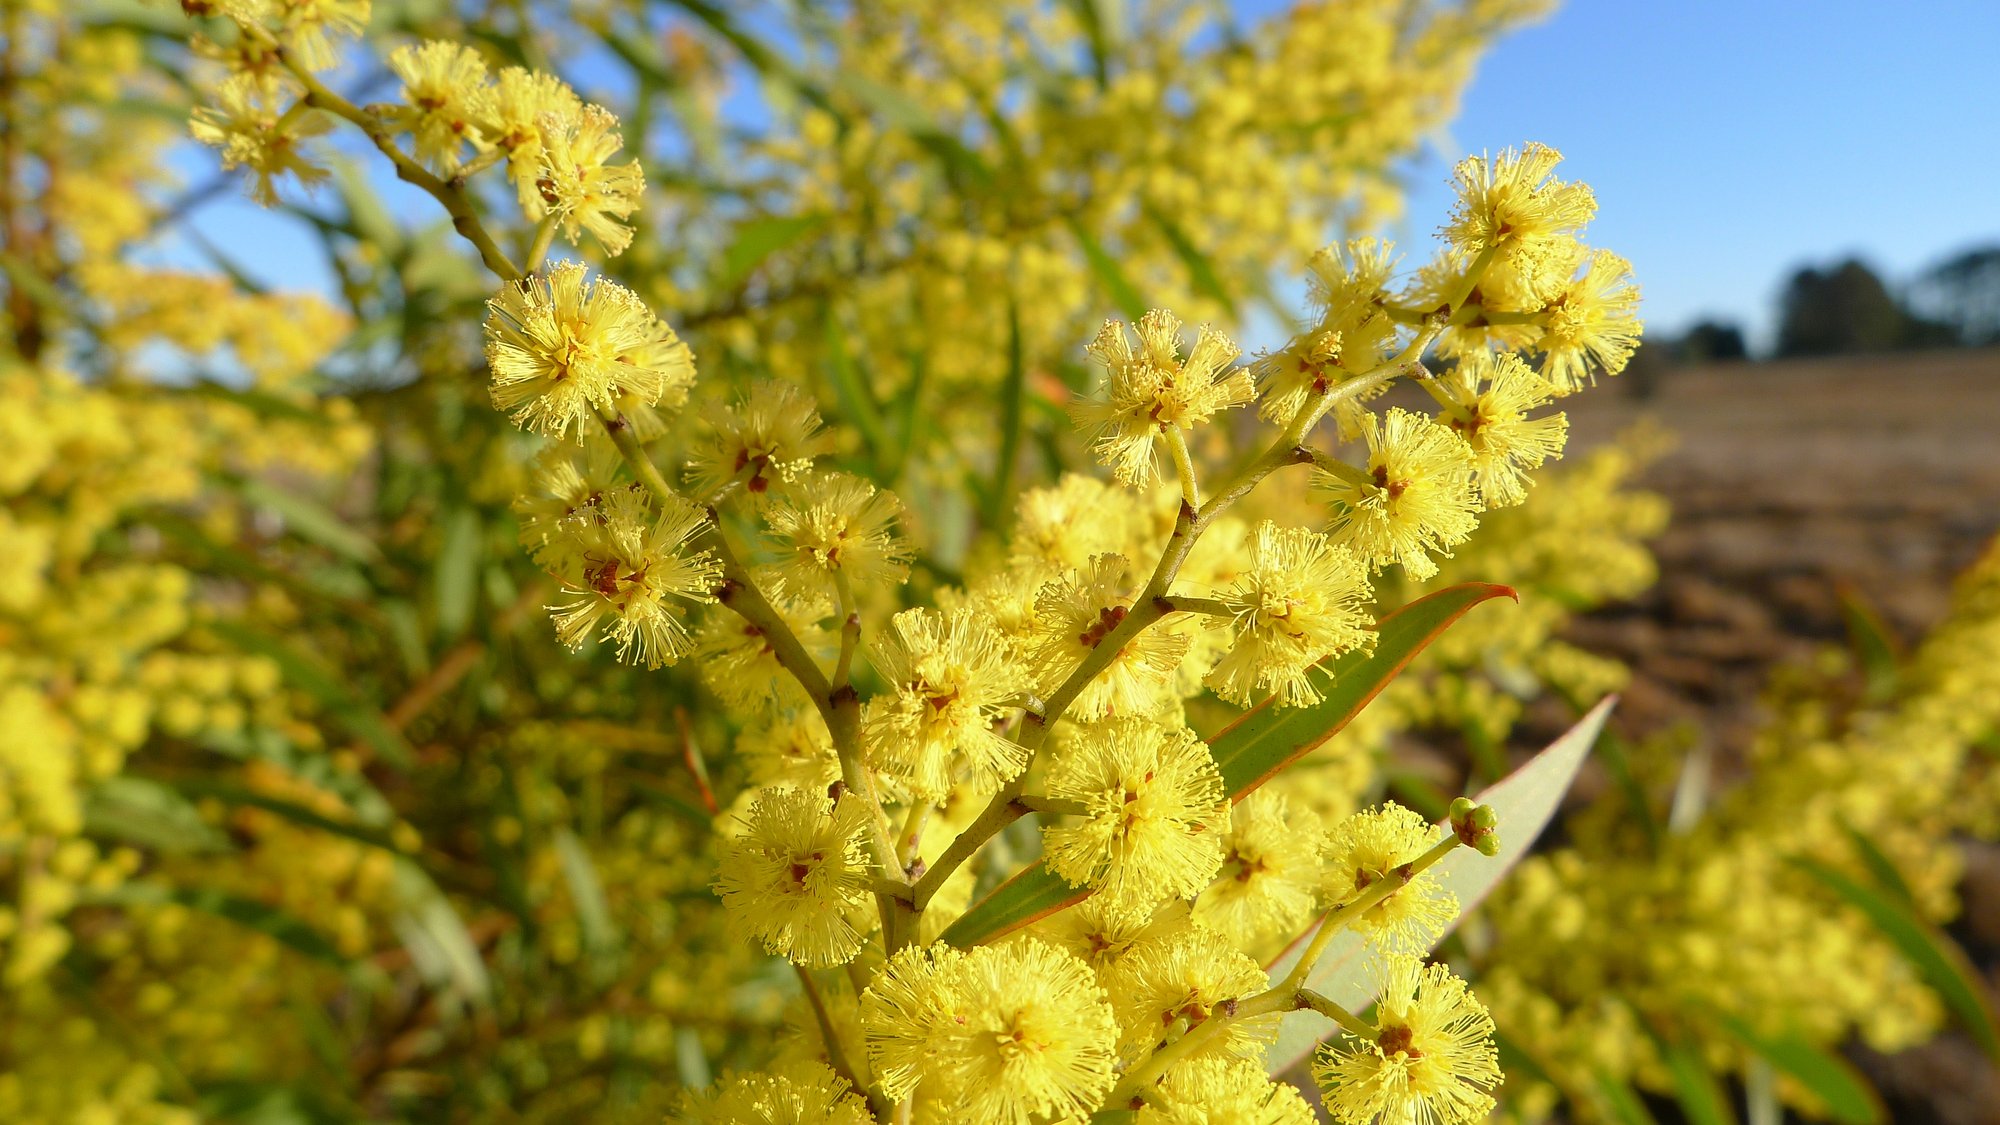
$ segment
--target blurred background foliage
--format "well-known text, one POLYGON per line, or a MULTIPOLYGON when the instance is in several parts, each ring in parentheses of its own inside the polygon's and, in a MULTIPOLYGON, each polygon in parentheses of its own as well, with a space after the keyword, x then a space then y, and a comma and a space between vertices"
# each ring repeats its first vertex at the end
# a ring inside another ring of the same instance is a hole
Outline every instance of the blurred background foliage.
MULTIPOLYGON (((0 247, 8 348, 0 360, 0 1119, 38 1123, 658 1121, 681 1087, 765 1058, 774 1025, 806 1023, 791 973, 725 938, 709 889, 712 827, 750 782, 745 744, 770 751, 788 732, 743 729, 695 675, 647 673, 557 647, 540 610, 550 588, 519 548, 509 502, 528 480, 533 444, 488 407, 477 329, 489 287, 444 220, 345 156, 330 184, 277 210, 319 241, 337 293, 271 292, 184 219, 235 181, 170 172, 211 65, 172 6, 13 0, 0 4, 0 247)), ((494 62, 550 68, 617 112, 652 188, 633 249, 604 265, 690 340, 702 370, 691 422, 757 378, 809 389, 842 437, 838 463, 901 493, 929 564, 913 592, 952 585, 1025 507, 1021 496, 1085 465, 1063 409, 1083 378, 1081 342, 1104 316, 1169 306, 1191 320, 1287 324, 1307 254, 1397 215, 1399 161, 1449 118, 1479 55, 1539 2, 1341 0, 1246 22, 1213 4, 1172 2, 376 3, 370 42, 473 42, 494 62)), ((1999 1051, 1985 987, 1939 927, 1956 914, 1954 838, 2000 834, 2000 558, 1988 553, 1931 639, 1903 654, 1857 605, 1853 648, 1773 681, 1773 719, 1748 762, 1718 764, 1683 730, 1607 735, 1593 778, 1540 851, 1446 947, 1480 981, 1508 1045, 1505 1112, 1525 1119, 1771 1121, 1781 1112, 1868 1122, 1885 1110, 1841 1052, 1910 1046, 1952 1022, 1999 1051)), ((1562 639, 1570 618, 1648 587, 1665 504, 1631 484, 1653 443, 1638 437, 1560 465, 1522 508, 1499 511, 1434 584, 1477 579, 1516 586, 1521 604, 1480 610, 1284 784, 1330 813, 1392 794, 1434 815, 1627 677, 1622 665, 1562 639)), ((1843 268, 1797 281, 1800 308, 1882 301, 1843 268)), ((1918 319, 1991 335, 1990 301, 1948 295, 1918 319)), ((1787 340, 1878 329, 1854 311, 1787 321, 1787 340)), ((389 87, 367 65, 333 75, 358 103, 389 87)), ((1971 294, 1991 267, 1968 261, 1939 292, 1971 294)), ((1425 591, 1384 587, 1385 609, 1425 591)))

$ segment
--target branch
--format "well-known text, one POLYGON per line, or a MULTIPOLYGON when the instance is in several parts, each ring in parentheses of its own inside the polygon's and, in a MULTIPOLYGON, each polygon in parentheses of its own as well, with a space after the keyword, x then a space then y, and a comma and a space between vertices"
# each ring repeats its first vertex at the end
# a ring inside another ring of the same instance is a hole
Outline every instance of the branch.
POLYGON ((266 29, 254 23, 239 23, 244 33, 259 39, 305 89, 304 103, 350 121, 362 130, 372 143, 391 160, 398 177, 435 197, 451 218, 455 229, 477 249, 487 268, 504 280, 515 281, 524 275, 487 232, 461 177, 446 180, 434 174, 400 148, 386 123, 329 88, 308 69, 296 64, 288 50, 266 29))
POLYGON ((834 1027, 828 1010, 810 971, 803 966, 793 964, 813 1013, 831 1068, 854 1089, 867 1097, 874 1115, 879 1120, 889 1109, 886 1101, 870 1089, 860 1078, 848 1059, 845 1048, 834 1027))

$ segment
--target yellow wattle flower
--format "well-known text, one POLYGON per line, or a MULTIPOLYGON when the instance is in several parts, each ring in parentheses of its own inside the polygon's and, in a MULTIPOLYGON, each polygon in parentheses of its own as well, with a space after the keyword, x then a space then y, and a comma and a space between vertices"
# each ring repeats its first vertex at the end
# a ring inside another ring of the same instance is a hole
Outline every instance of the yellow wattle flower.
POLYGON ((1005 638, 987 615, 972 610, 948 614, 922 608, 899 612, 873 644, 872 659, 888 689, 865 704, 862 719, 863 746, 870 764, 905 783, 914 796, 931 801, 943 800, 963 767, 975 786, 989 788, 1018 775, 1028 764, 1028 751, 993 728, 1003 709, 1016 701, 1028 685, 1024 670, 1012 658, 1005 638))
POLYGON ((1314 476, 1318 492, 1333 508, 1328 536, 1336 543, 1349 547, 1376 569, 1399 563, 1411 579, 1426 580, 1438 572, 1431 553, 1449 554, 1449 549, 1469 536, 1477 524, 1477 502, 1472 487, 1472 454, 1466 443, 1446 427, 1422 415, 1397 407, 1383 417, 1370 414, 1362 429, 1370 454, 1366 470, 1338 472, 1323 466, 1314 476))
POLYGON ((1320 1051, 1312 1070, 1325 1095, 1325 1105, 1342 1125, 1368 1125, 1421 1121, 1444 1125, 1460 1125, 1485 1120, 1495 1104, 1489 1091, 1501 1082, 1492 1018, 1466 986, 1443 965, 1425 965, 1415 957, 1392 957, 1382 970, 1374 1038, 1365 1040, 1350 1033, 1320 1051))
POLYGON ((1322 880, 1321 855, 1326 838, 1317 815, 1267 786, 1250 794, 1233 808, 1221 867, 1214 881, 1194 903, 1193 918, 1199 924, 1230 937, 1238 947, 1253 952, 1267 939, 1296 935, 1310 920, 1319 903, 1322 880))
POLYGON ((1249 570, 1220 599, 1233 612, 1231 646, 1205 680, 1222 697, 1245 706, 1270 693, 1282 707, 1316 703, 1321 693, 1312 676, 1325 674, 1318 666, 1328 657, 1373 644, 1373 617, 1367 610, 1373 598, 1364 563, 1345 547, 1333 544, 1328 536, 1302 528, 1282 528, 1267 520, 1256 529, 1249 570))
POLYGON ((545 113, 539 121, 540 155, 535 187, 544 205, 574 245, 581 231, 589 231, 611 256, 623 253, 631 243, 632 231, 625 221, 639 208, 644 187, 643 173, 636 160, 615 166, 608 161, 623 147, 615 116, 600 106, 588 105, 578 114, 545 113))
POLYGON ((1208 884, 1220 866, 1231 814, 1221 779, 1207 746, 1184 726, 1163 727, 1145 719, 1111 719, 1084 729, 1050 768, 1045 783, 1049 797, 1081 803, 1086 812, 1066 823, 1043 828, 1044 854, 1049 869, 1073 885, 1094 887, 1114 905, 1128 909, 1148 908, 1165 899, 1192 897, 1208 884))
MULTIPOLYGON (((1392 802, 1350 815, 1333 828, 1328 835, 1323 869, 1326 900, 1335 907, 1352 902, 1371 886, 1422 856, 1444 834, 1413 810, 1392 802)), ((1423 952, 1438 938, 1457 913, 1456 898, 1438 886, 1434 872, 1425 872, 1356 916, 1349 924, 1379 947, 1398 952, 1423 952)))
POLYGON ((475 123, 485 114, 488 97, 486 61, 470 46, 447 40, 431 40, 417 46, 402 46, 389 57, 389 67, 402 82, 405 105, 398 110, 396 121, 411 132, 417 158, 443 175, 450 176, 460 167, 466 147, 483 141, 475 123))
POLYGON ((1113 1084, 1118 1033, 1110 1003, 1087 963, 1059 947, 1031 939, 973 949, 959 967, 955 984, 961 999, 958 1024, 948 1052, 935 1062, 948 1089, 955 1091, 954 1108, 967 1122, 1020 1125, 1070 1114, 1085 1116, 1095 1109, 1113 1084))
MULTIPOLYGON (((1032 655, 1035 678, 1043 694, 1052 693, 1103 645, 1129 612, 1130 595, 1124 592, 1129 563, 1123 556, 1110 554, 1095 556, 1087 567, 1071 571, 1042 586, 1035 599, 1035 645, 1032 655)), ((1125 640, 1106 668, 1079 692, 1069 713, 1085 722, 1115 716, 1144 716, 1156 712, 1189 646, 1188 636, 1161 623, 1125 640)))
POLYGON ((897 496, 849 473, 822 470, 781 488, 766 510, 767 542, 779 559, 774 565, 778 591, 786 597, 833 599, 842 580, 857 586, 900 583, 908 574, 911 547, 895 526, 904 508, 897 496))
POLYGON ((845 796, 830 803, 823 791, 773 788, 760 792, 745 817, 740 834, 724 846, 714 885, 733 928, 773 953, 806 967, 823 968, 846 963, 860 951, 869 907, 866 835, 869 812, 857 798, 845 796))
POLYGON ((1454 170, 1458 196, 1451 219, 1442 233, 1453 245, 1474 255, 1491 248, 1510 254, 1532 253, 1554 240, 1574 235, 1595 216, 1596 202, 1588 185, 1557 180, 1552 175, 1562 155, 1550 146, 1532 142, 1521 149, 1504 149, 1498 156, 1467 157, 1454 170))
MULTIPOLYGON (((1128 1059, 1140 1059, 1178 1035, 1227 1014, 1233 1004, 1269 988, 1268 976, 1253 958, 1237 950, 1223 935, 1197 925, 1137 946, 1106 974, 1106 985, 1121 1027, 1121 1050, 1128 1059)), ((1274 1013, 1246 1018, 1231 1018, 1221 1032, 1166 1073, 1170 1083, 1181 1068, 1198 1065, 1201 1059, 1218 1058, 1260 1063, 1279 1022, 1274 1013)))
POLYGON ((833 450, 833 443, 810 396, 791 383, 762 380, 752 386, 742 400, 711 420, 712 434, 694 447, 687 472, 689 487, 703 495, 713 494, 737 478, 753 501, 768 500, 773 485, 791 480, 810 468, 814 459, 833 450))
POLYGON ((582 102, 563 80, 546 72, 510 66, 500 71, 488 94, 476 107, 476 122, 483 141, 506 154, 508 178, 515 184, 520 205, 530 219, 540 219, 547 211, 537 182, 542 174, 545 120, 552 119, 559 123, 572 121, 582 113, 582 102))
POLYGON ((1239 349, 1229 338, 1204 324, 1184 359, 1180 353, 1180 320, 1162 309, 1145 314, 1133 327, 1139 343, 1135 349, 1123 323, 1107 321, 1086 350, 1106 368, 1106 381, 1097 393, 1073 406, 1072 414, 1089 435, 1096 454, 1124 484, 1145 485, 1154 477, 1155 440, 1171 430, 1191 430, 1222 410, 1250 403, 1257 392, 1249 371, 1232 366, 1239 349))
POLYGON ((563 262, 541 274, 508 284, 487 304, 486 354, 493 378, 491 390, 494 405, 526 429, 564 439, 596 426, 596 412, 613 410, 622 395, 633 395, 650 404, 693 379, 692 356, 670 342, 671 333, 636 294, 608 278, 587 279, 588 268, 580 262, 563 262))
POLYGON ((322 112, 278 104, 289 95, 283 85, 274 77, 246 73, 230 76, 215 90, 215 106, 197 106, 193 113, 190 130, 195 139, 220 150, 224 169, 247 168, 256 175, 251 190, 252 198, 268 208, 278 203, 276 179, 289 174, 309 189, 327 179, 331 174, 308 154, 305 141, 329 132, 333 126, 322 112))
POLYGON ((1567 417, 1560 412, 1530 418, 1529 412, 1548 404, 1557 392, 1518 357, 1511 354, 1467 353, 1461 357, 1454 388, 1457 403, 1443 413, 1442 421, 1465 441, 1471 452, 1474 485, 1483 504, 1490 508, 1516 506, 1526 500, 1530 471, 1560 457, 1567 437, 1567 417))
POLYGON ((1613 376, 1622 370, 1636 349, 1643 327, 1637 315, 1640 291, 1631 278, 1629 261, 1610 251, 1598 250, 1584 255, 1581 270, 1549 300, 1537 319, 1543 328, 1534 348, 1543 353, 1543 373, 1561 395, 1571 394, 1594 382, 1597 371, 1613 376))
POLYGON ((712 603, 722 568, 708 551, 689 551, 688 544, 709 525, 706 513, 681 499, 655 507, 647 495, 627 488, 612 493, 602 504, 598 521, 568 527, 576 547, 559 553, 562 568, 555 573, 570 601, 550 606, 559 641, 575 650, 602 628, 602 636, 616 644, 619 659, 655 668, 676 662, 692 646, 682 604, 712 603))
POLYGON ((831 1069, 817 1062, 800 1060, 782 1065, 773 1071, 725 1076, 710 1090, 684 1094, 680 1110, 673 1120, 682 1125, 876 1125, 864 1096, 831 1069))

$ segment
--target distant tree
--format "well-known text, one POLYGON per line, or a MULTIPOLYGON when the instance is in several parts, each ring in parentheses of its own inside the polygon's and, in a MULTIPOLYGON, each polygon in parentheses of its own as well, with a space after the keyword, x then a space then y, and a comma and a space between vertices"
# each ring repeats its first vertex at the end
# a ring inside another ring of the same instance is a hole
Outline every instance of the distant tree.
POLYGON ((1782 296, 1777 354, 1782 357, 1894 350, 1911 344, 1911 317, 1877 274, 1858 259, 1850 259, 1825 271, 1805 267, 1793 275, 1782 296))
POLYGON ((1681 363, 1694 364, 1741 361, 1748 358, 1748 349, 1742 329, 1737 324, 1712 320, 1703 320, 1692 327, 1683 335, 1676 346, 1677 358, 1681 363))
POLYGON ((1943 327, 1953 342, 1967 347, 2000 344, 2000 244, 1965 250, 1932 268, 1920 277, 1911 288, 1911 305, 1925 318, 1943 327))

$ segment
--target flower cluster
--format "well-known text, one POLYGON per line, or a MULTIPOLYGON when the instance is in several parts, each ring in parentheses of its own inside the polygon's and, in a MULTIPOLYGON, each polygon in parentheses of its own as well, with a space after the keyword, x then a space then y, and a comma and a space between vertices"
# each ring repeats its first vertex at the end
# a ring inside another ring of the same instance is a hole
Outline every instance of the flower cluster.
POLYGON ((625 252, 634 237, 630 221, 643 202, 644 178, 637 161, 614 162, 623 146, 616 116, 602 106, 584 103, 563 79, 544 71, 509 65, 491 74, 485 54, 464 42, 436 39, 396 49, 386 63, 401 85, 402 101, 382 113, 355 106, 326 87, 317 74, 335 65, 339 40, 359 34, 371 17, 369 0, 276 0, 270 3, 199 4, 230 23, 236 39, 230 48, 211 50, 228 71, 213 93, 214 104, 197 108, 192 125, 195 138, 220 150, 225 167, 254 171, 253 197, 267 206, 277 203, 276 182, 287 175, 309 188, 331 175, 307 142, 332 130, 331 115, 362 123, 418 181, 446 184, 503 163, 525 219, 561 229, 573 244, 586 232, 611 256, 625 252), (410 152, 393 147, 396 133, 409 136, 410 152))
MULTIPOLYGON (((723 848, 718 889, 736 929, 809 973, 846 963, 861 994, 845 997, 807 979, 821 1054, 878 1108, 911 1105, 918 1119, 1016 1123, 1131 1103, 1163 1122, 1239 1105, 1292 1121, 1304 1107, 1258 1071, 1279 1013, 1302 1005, 1304 970, 1274 982, 1254 955, 1322 920, 1303 965, 1339 930, 1353 929, 1377 951, 1384 995, 1373 1025, 1312 996, 1349 1034, 1321 1057, 1317 1071, 1341 1120, 1477 1120, 1493 1105, 1492 1021, 1458 978, 1420 959, 1459 912, 1426 869, 1461 839, 1490 843, 1490 810, 1454 809, 1457 831, 1441 833, 1412 811, 1390 804, 1332 820, 1225 767, 1186 721, 1183 701, 1208 689, 1236 703, 1309 708, 1338 680, 1339 658, 1371 649, 1373 574, 1392 564, 1423 580, 1490 506, 1518 501, 1534 469, 1561 449, 1561 418, 1531 416, 1555 391, 1514 353, 1461 354, 1452 370, 1435 376, 1418 361, 1462 317, 1487 270, 1521 270, 1575 231, 1570 222, 1533 239, 1494 236, 1469 255, 1448 247, 1429 276, 1459 271, 1438 313, 1400 321, 1385 289, 1390 249, 1375 242, 1323 257, 1317 291, 1324 321, 1298 342, 1312 369, 1271 360, 1236 367, 1234 345, 1205 328, 1188 344, 1169 313, 1106 328, 1088 350, 1104 367, 1104 384, 1075 407, 1076 421, 1117 485, 1074 476, 1021 498, 1009 548, 982 560, 933 607, 901 610, 864 649, 862 612, 910 573, 899 500, 856 476, 814 466, 827 447, 817 415, 792 393, 760 385, 690 455, 688 476, 760 532, 765 605, 728 605, 748 626, 713 626, 717 655, 751 636, 767 663, 732 656, 731 668, 793 679, 801 691, 717 689, 753 722, 743 744, 762 781, 723 848), (1026 814, 1039 818, 1043 871, 1085 899, 995 943, 969 886, 991 836, 1026 814), (1280 428, 1269 449, 1205 495, 1192 437, 1222 409, 1259 401, 1280 428), (1238 521, 1222 511, 1266 476, 1309 461, 1326 504, 1324 529, 1238 521), (1438 399, 1440 415, 1362 405, 1398 377, 1418 381, 1438 399), (1317 422, 1332 415, 1366 446, 1362 465, 1310 447, 1317 422), (874 670, 873 694, 861 695, 864 650, 874 670), (878 930, 856 917, 873 895, 878 930), (1174 483, 1154 486, 1163 453, 1174 483)), ((1535 184, 1509 207, 1558 213, 1563 185, 1535 184)))

